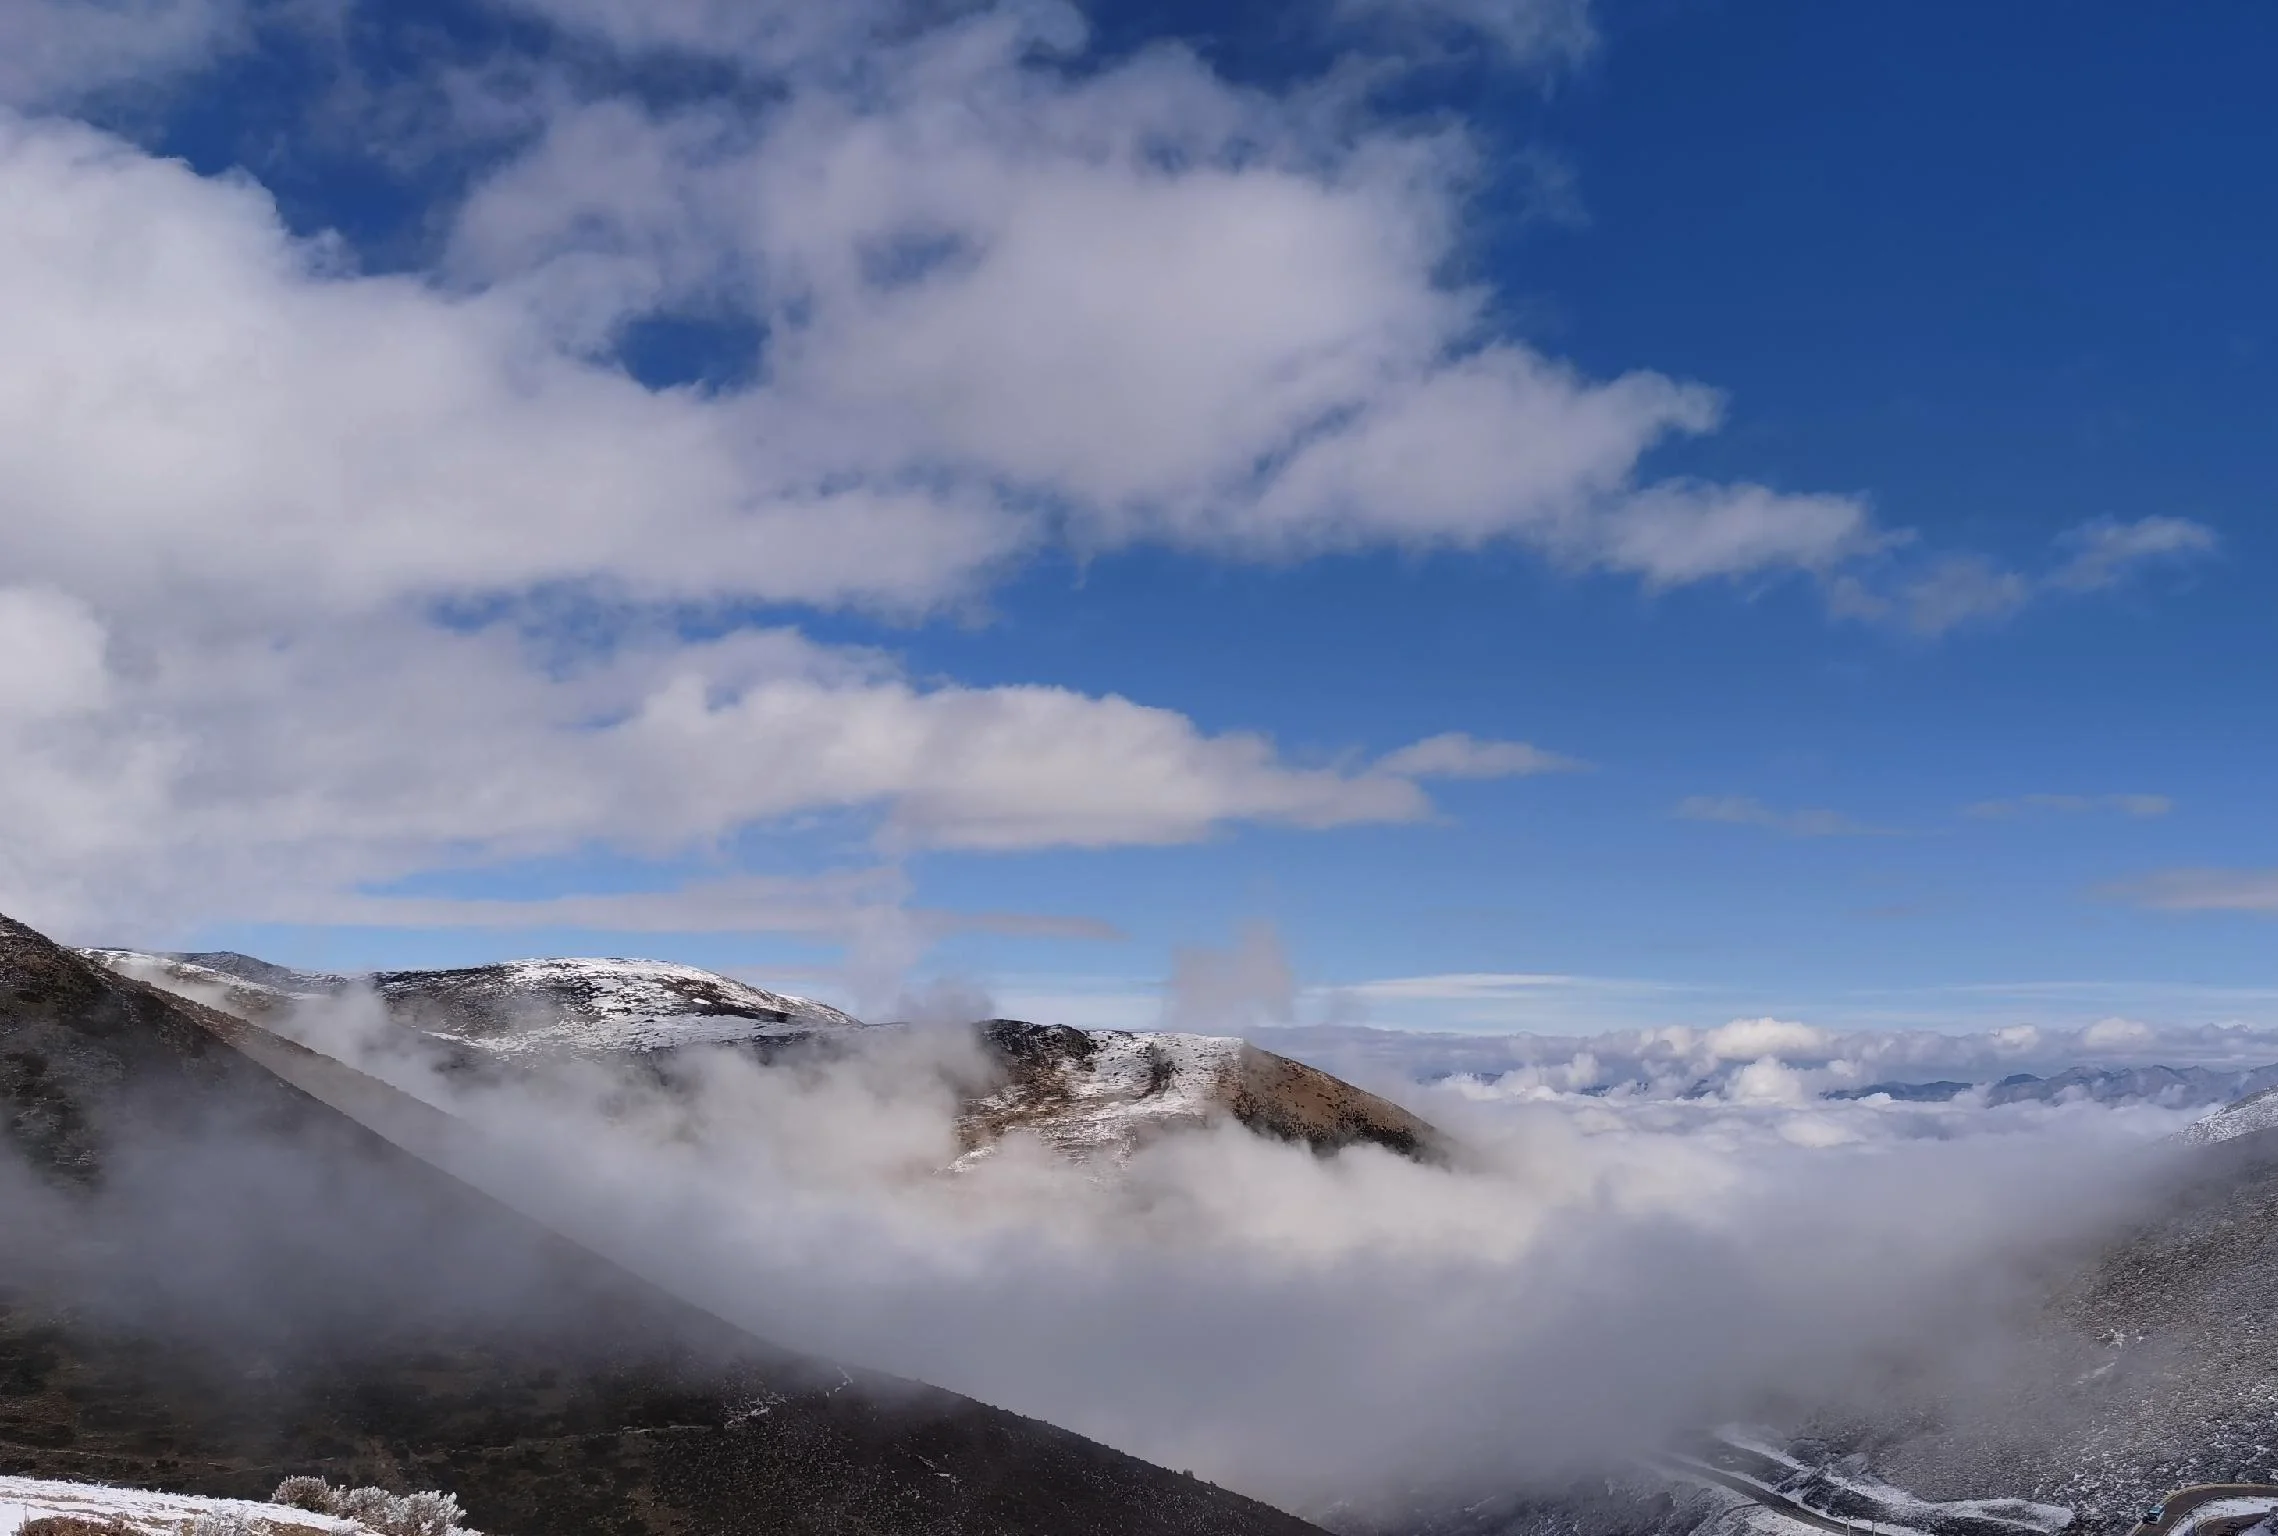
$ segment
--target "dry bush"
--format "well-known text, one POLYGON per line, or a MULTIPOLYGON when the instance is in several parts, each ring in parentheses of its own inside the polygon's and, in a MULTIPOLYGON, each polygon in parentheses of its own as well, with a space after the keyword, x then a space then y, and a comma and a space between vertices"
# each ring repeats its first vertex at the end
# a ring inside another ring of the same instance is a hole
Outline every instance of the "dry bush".
POLYGON ((292 1476, 281 1482, 271 1497, 272 1503, 316 1513, 330 1514, 335 1511, 338 1494, 323 1478, 310 1476, 292 1476))
POLYGON ((459 1524, 464 1514, 455 1496, 431 1490, 399 1496, 377 1487, 335 1488, 319 1478, 302 1476, 287 1478, 272 1495, 271 1502, 352 1520, 381 1536, 481 1536, 459 1524))
POLYGON ((18 1536, 136 1536, 134 1527, 115 1517, 99 1521, 71 1515, 45 1515, 30 1519, 18 1527, 18 1536))
POLYGON ((208 1512, 199 1514, 179 1527, 180 1536, 263 1536, 245 1519, 233 1512, 208 1512))

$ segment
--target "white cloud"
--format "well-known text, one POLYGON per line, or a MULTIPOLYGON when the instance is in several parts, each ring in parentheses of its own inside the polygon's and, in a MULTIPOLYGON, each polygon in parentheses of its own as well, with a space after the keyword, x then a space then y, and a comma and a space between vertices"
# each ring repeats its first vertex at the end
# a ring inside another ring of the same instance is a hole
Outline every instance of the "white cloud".
POLYGON ((1700 1045, 1715 1059, 1730 1060, 1824 1058, 1832 1043, 1827 1032, 1804 1023, 1768 1018, 1734 1020, 1704 1033, 1700 1045))
POLYGON ((2214 532, 2202 524, 2172 516, 2152 516, 2132 522, 2097 520, 2069 533, 2063 542, 2071 551, 2065 561, 2045 579, 2050 587, 2069 591, 2095 591, 2121 583, 2146 563, 2210 555, 2219 545, 2214 532))
POLYGON ((1799 837, 1858 836, 1891 835, 1893 830, 1864 823, 1838 812, 1825 809, 1777 810, 1749 796, 1689 796, 1680 802, 1673 813, 1681 819, 1757 827, 1799 837))
POLYGON ((2035 793, 2012 798, 1977 802, 1965 807, 1965 814, 1979 819, 2005 819, 2032 813, 2083 813, 2095 811, 2114 811, 2134 818, 2155 818, 2167 815, 2173 808, 2173 800, 2163 795, 2137 793, 2090 795, 2035 793))
POLYGON ((2110 886, 2109 892, 2155 910, 2198 911, 2278 912, 2278 868, 2177 868, 2155 872, 2136 880, 2110 886))
POLYGON ((970 931, 1064 938, 1111 939, 1121 935, 1112 925, 1090 918, 1011 912, 948 912, 909 907, 910 883, 899 869, 884 865, 811 878, 744 876, 698 880, 673 889, 521 898, 460 898, 334 893, 276 908, 269 916, 296 922, 404 927, 517 929, 574 928, 621 933, 777 932, 844 938, 859 935, 889 910, 925 938, 970 931))
POLYGON ((832 58, 863 43, 885 27, 922 9, 901 0, 837 0, 826 6, 794 0, 508 0, 513 7, 636 54, 657 51, 740 57, 758 65, 782 68, 819 58, 832 58))
MULTIPOLYGON (((428 907, 328 896, 342 887, 406 874, 435 862, 541 855, 601 842, 659 856, 703 849, 736 827, 836 809, 873 821, 885 850, 1188 842, 1243 819, 1316 827, 1417 818, 1429 805, 1412 777, 1290 765, 1254 734, 1206 735, 1178 713, 1057 689, 920 687, 876 661, 862 667, 787 633, 746 633, 708 645, 629 643, 609 662, 535 675, 515 639, 494 629, 462 636, 385 620, 310 633, 279 649, 262 634, 185 655, 154 649, 106 676, 107 705, 60 713, 53 692, 26 695, 43 712, 40 730, 0 731, 10 793, 0 811, 0 908, 80 927, 97 916, 125 929, 191 910, 368 921, 385 909, 406 920, 514 921, 517 908, 428 907)), ((667 905, 693 928, 761 918, 812 931, 805 909, 714 887, 667 905)), ((86 648, 89 632, 61 609, 61 638, 86 648)), ((567 909, 521 911, 530 919, 585 920, 567 909)), ((22 604, 0 605, 0 622, 15 624, 22 604)))
POLYGON ((466 282, 516 284, 587 342, 648 305, 736 300, 770 326, 768 398, 844 479, 945 472, 1046 502, 1067 535, 1088 549, 1152 540, 1255 559, 1382 543, 1465 546, 1518 537, 1565 561, 1639 572, 1660 585, 1776 569, 1824 569, 1873 542, 1864 510, 1846 498, 1785 497, 1757 487, 1633 486, 1638 459, 1667 433, 1709 431, 1720 413, 1714 392, 1642 371, 1598 383, 1518 345, 1478 335, 1482 294, 1443 283, 1471 161, 1464 141, 1343 124, 1334 133, 1278 100, 1229 88, 1189 54, 1167 49, 1075 82, 1024 63, 1034 31, 998 13, 879 54, 879 76, 862 99, 813 88, 760 126, 705 111, 654 120, 616 102, 567 109, 531 153, 479 191, 460 219, 452 267, 466 282))
POLYGON ((2118 1017, 2112 1017, 2097 1021, 2082 1032, 2081 1043, 2089 1049, 2098 1052, 2121 1051, 2138 1051, 2158 1045, 2161 1036, 2154 1027, 2144 1022, 2118 1017))
POLYGON ((1546 1090, 1592 1098, 1687 1102, 1708 1096, 1783 1101, 1892 1082, 1989 1084, 2021 1072, 2047 1077, 2074 1067, 2198 1067, 2239 1075, 2278 1063, 2278 1018, 2255 1025, 2160 1022, 2111 1015, 2066 1025, 2001 1025, 1989 1028, 1830 1028, 1770 1018, 1740 1019, 1708 1030, 1684 1025, 1574 1032, 1441 1033, 1344 1025, 1304 1025, 1253 1032, 1260 1043, 1364 1082, 1432 1082, 1461 1077, 1520 1097, 1546 1090))
POLYGON ((107 88, 138 85, 204 64, 239 38, 245 10, 238 0, 12 0, 0 10, 0 104, 47 106, 107 88))
POLYGON ((1172 971, 1165 988, 1160 1025, 1164 1028, 1213 1034, 1238 1034, 1260 1025, 1287 1024, 1294 1019, 1297 993, 1295 973, 1273 924, 1253 921, 1244 925, 1231 947, 1183 946, 1174 950, 1172 971))
POLYGON ((56 716, 75 714, 102 707, 109 692, 110 679, 105 660, 107 637, 103 627, 82 601, 47 589, 0 587, 0 729, 56 716))
POLYGON ((1584 764, 1522 742, 1483 741, 1457 731, 1428 738, 1384 756, 1377 764, 1378 771, 1404 777, 1482 779, 1576 770, 1584 764))
MULTIPOLYGON (((1796 571, 1828 580, 1890 542, 1857 499, 1646 478, 1654 445, 1719 424, 1716 392, 1644 370, 1596 380, 1484 326, 1489 295, 1450 282, 1475 156, 1462 134, 1391 126, 1327 85, 1281 95, 1233 86, 1177 47, 1071 71, 1081 20, 1050 8, 920 18, 891 5, 844 8, 548 0, 539 10, 614 47, 720 53, 769 80, 763 109, 723 99, 660 115, 532 67, 540 132, 447 218, 450 249, 433 273, 367 276, 339 238, 293 238, 264 190, 242 175, 210 179, 80 125, 0 116, 1 548, 10 623, 53 665, 0 679, 18 721, 0 744, 0 900, 55 922, 98 911, 123 924, 327 899, 422 868, 608 846, 649 855, 705 849, 744 827, 819 812, 862 818, 884 852, 1180 842, 1247 820, 1315 828, 1428 815, 1422 777, 1489 777, 1571 766, 1538 748, 1445 733, 1358 768, 1291 761, 1254 732, 1206 733, 1174 711, 1056 688, 962 688, 772 630, 694 644, 663 615, 777 604, 914 616, 973 602, 1012 563, 1051 544, 1090 553, 1146 541, 1248 560, 1375 546, 1471 548, 1502 539, 1659 586, 1796 571), (767 337, 747 384, 646 389, 611 359, 627 324, 677 312, 742 314, 767 337)), ((199 60, 234 37, 234 10, 182 3, 141 7, 134 37, 64 6, 8 13, 36 99, 199 60)), ((1454 6, 1514 49, 1567 47, 1583 13, 1553 4, 1454 6)), ((2191 542, 2179 527, 2110 526, 2075 552, 2073 585, 2191 542)), ((724 912, 797 912, 715 887, 724 912)), ((1810 811, 1791 831, 1856 830, 1810 811)))
POLYGON ((1895 623, 1924 636, 1936 636, 1966 625, 2000 620, 2047 596, 2096 592, 2118 586, 2148 567, 2210 556, 2220 545, 2214 531, 2199 523, 2169 516, 2149 516, 2135 521, 2095 520, 2068 531, 2056 541, 2064 558, 2041 574, 2018 572, 1976 555, 1945 555, 1880 586, 1856 575, 1839 576, 1829 587, 1830 606, 1837 614, 1877 622, 1895 623))

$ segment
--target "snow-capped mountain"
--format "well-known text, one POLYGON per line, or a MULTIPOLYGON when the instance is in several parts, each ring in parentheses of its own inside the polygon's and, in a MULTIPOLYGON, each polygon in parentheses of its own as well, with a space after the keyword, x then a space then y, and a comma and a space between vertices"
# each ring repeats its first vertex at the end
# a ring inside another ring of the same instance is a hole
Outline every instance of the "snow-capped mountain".
POLYGON ((817 1001, 761 989, 696 967, 649 960, 566 958, 523 960, 467 969, 378 973, 368 981, 393 1017, 426 1033, 504 1055, 532 1052, 645 1052, 675 1047, 791 1037, 862 1028, 859 1020, 817 1001))
POLYGON ((259 1022, 303 1002, 368 989, 395 1020, 431 1037, 496 1055, 645 1052, 684 1046, 801 1037, 863 1027, 854 1018, 817 1001, 762 989, 694 967, 650 960, 578 958, 522 960, 461 969, 383 972, 352 976, 294 970, 235 953, 156 953, 92 948, 81 952, 119 972, 259 1022))
MULTIPOLYGON (((167 953, 94 948, 80 952, 113 970, 256 1022, 277 1022, 294 1007, 366 989, 395 1021, 476 1061, 537 1066, 551 1059, 632 1056, 659 1067, 682 1048, 840 1041, 873 1027, 819 1002, 760 989, 695 967, 648 960, 538 959, 451 970, 381 972, 359 977, 294 970, 235 953, 167 953)), ((1010 1132, 1033 1134, 1069 1156, 1121 1158, 1165 1131, 1231 1120, 1269 1136, 1327 1150, 1366 1141, 1411 1156, 1434 1155, 1442 1142, 1433 1128, 1390 1102, 1331 1076, 1230 1037, 1081 1029, 996 1019, 980 1027, 997 1075, 964 1101, 959 1127, 962 1167, 986 1155, 1010 1132)))

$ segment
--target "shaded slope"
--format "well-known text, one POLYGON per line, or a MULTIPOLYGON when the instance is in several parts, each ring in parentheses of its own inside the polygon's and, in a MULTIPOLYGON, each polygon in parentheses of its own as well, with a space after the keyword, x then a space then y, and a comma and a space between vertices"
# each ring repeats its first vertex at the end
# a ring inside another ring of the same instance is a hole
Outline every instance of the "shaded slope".
POLYGON ((1290 1517, 1055 1429, 933 1389, 822 1365, 767 1346, 537 1227, 366 1130, 224 1043, 243 1024, 126 980, 0 918, 0 1215, 12 1239, 0 1253, 0 1468, 24 1474, 151 1484, 187 1492, 260 1497, 289 1472, 456 1491, 479 1527, 524 1536, 701 1532, 1232 1532, 1297 1536, 1311 1528, 1290 1517))

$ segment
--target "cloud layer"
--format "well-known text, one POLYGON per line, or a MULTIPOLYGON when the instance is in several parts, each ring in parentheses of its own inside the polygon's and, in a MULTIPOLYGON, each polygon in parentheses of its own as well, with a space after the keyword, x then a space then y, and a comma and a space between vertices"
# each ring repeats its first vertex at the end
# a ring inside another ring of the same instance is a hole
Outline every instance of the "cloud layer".
POLYGON ((640 1092, 604 1078, 482 1089, 427 1078, 353 1002, 299 1020, 311 1037, 452 1106, 499 1141, 481 1182, 766 1336, 945 1384, 1302 1511, 1428 1511, 1605 1466, 1808 1382, 1830 1405, 1875 1388, 1876 1352, 1903 1344, 1927 1378, 1947 1363, 1926 1337, 1969 1351, 2010 1346, 2001 1306, 2022 1300, 2042 1244, 2107 1220, 2161 1164, 2144 1146, 2179 1117, 2081 1106, 2022 1106, 2020 1116, 1904 1125, 1882 1105, 1842 1106, 1870 1134, 1816 1134, 1778 1075, 1776 1054, 1816 1043, 1799 1025, 1748 1020, 1687 1044, 1721 1059, 1761 1054, 1716 1105, 1665 1105, 1662 1120, 1577 1095, 1483 1091, 1477 1080, 1404 1091, 1409 1104, 1456 1130, 1464 1151, 1448 1166, 1422 1166, 1369 1146, 1323 1156, 1230 1127, 1166 1137, 1115 1170, 1079 1168, 1018 1139, 953 1181, 955 1084, 981 1070, 962 1031, 885 1032, 833 1061, 761 1071, 741 1057, 676 1062, 674 1092, 640 1092))

